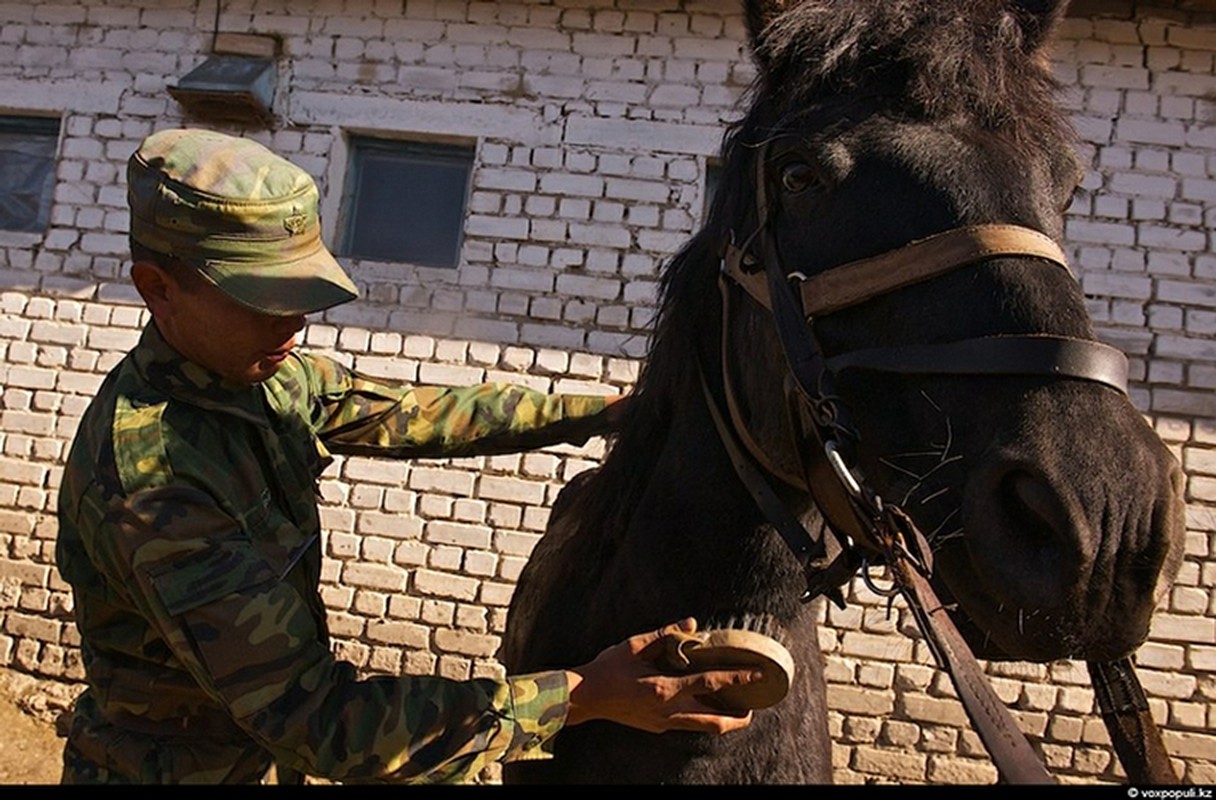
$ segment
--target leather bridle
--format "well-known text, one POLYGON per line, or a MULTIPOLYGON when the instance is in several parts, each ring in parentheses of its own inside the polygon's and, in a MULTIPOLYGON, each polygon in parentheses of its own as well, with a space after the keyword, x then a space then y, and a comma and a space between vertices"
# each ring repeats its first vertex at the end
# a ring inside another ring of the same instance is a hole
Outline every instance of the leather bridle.
MULTIPOLYGON (((925 537, 902 509, 884 501, 855 468, 856 433, 834 388, 835 377, 848 370, 951 375, 1023 375, 1094 382, 1126 395, 1127 360, 1121 351, 1095 341, 1054 335, 1007 335, 972 338, 946 343, 859 350, 825 358, 814 336, 813 319, 994 258, 1013 257, 1068 271, 1066 256, 1049 236, 1019 225, 987 224, 953 229, 869 258, 834 267, 811 276, 783 267, 772 232, 765 174, 766 144, 756 154, 756 228, 742 244, 729 244, 723 251, 719 282, 722 299, 722 379, 730 425, 701 374, 705 398, 716 428, 741 480, 764 515, 802 565, 807 581, 806 600, 822 594, 844 607, 840 587, 871 562, 886 564, 943 668, 951 675, 963 704, 1004 779, 1013 783, 1054 783, 986 679, 928 582, 933 570, 932 551, 925 537), (796 476, 775 466, 748 432, 734 396, 728 355, 730 283, 736 284, 772 315, 788 367, 787 396, 804 474, 796 476), (824 539, 809 534, 764 478, 765 472, 811 495, 840 548, 830 559, 824 539)), ((1098 699, 1115 747, 1132 781, 1177 783, 1129 658, 1107 664, 1089 664, 1098 699)))

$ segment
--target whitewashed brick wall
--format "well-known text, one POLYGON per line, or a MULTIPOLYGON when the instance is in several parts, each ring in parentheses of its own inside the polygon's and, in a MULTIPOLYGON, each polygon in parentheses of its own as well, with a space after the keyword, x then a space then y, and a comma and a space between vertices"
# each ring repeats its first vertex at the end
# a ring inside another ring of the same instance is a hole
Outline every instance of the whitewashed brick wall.
MULTIPOLYGON (((274 131, 246 130, 318 177, 331 241, 345 174, 347 131, 452 139, 475 144, 476 161, 460 268, 447 270, 370 262, 348 263, 365 297, 310 323, 304 344, 375 376, 445 384, 511 379, 545 390, 621 392, 633 385, 653 314, 659 268, 697 226, 703 202, 705 166, 751 75, 737 3, 727 0, 535 0, 507 4, 458 0, 316 0, 304 10, 287 0, 228 0, 222 4, 221 32, 279 36, 283 54, 274 131)), ((1053 60, 1090 169, 1068 215, 1065 237, 1102 336, 1133 357, 1133 398, 1180 459, 1187 473, 1187 561, 1139 656, 1140 672, 1170 750, 1189 782, 1216 784, 1216 391, 1216 263, 1210 232, 1216 222, 1216 8, 1196 0, 1084 2, 1067 22, 1053 60)), ((63 119, 51 228, 44 234, 0 233, 0 663, 60 685, 82 678, 69 592, 54 569, 55 494, 74 425, 105 374, 134 343, 147 317, 126 279, 124 162, 143 135, 185 121, 165 88, 202 61, 210 45, 216 6, 191 0, 41 0, 37 4, 0 2, 0 112, 56 115, 63 119)), ((500 672, 494 658, 512 589, 562 484, 603 457, 603 442, 524 455, 401 463, 339 458, 322 479, 325 560, 323 592, 339 654, 372 673, 434 673, 460 678, 500 672)), ((903 609, 888 618, 883 602, 856 581, 847 610, 825 610, 823 631, 837 781, 991 782, 996 772, 903 609)), ((989 665, 998 691, 1062 781, 1101 782, 1120 778, 1081 663, 989 665)))

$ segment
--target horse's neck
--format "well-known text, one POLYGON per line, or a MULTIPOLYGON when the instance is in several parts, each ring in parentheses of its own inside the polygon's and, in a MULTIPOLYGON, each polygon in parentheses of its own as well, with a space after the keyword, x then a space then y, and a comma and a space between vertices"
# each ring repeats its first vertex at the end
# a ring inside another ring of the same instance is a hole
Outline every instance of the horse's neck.
MULTIPOLYGON (((741 604, 756 608, 776 602, 783 606, 800 591, 798 566, 778 536, 766 525, 756 505, 736 475, 703 402, 689 402, 671 425, 621 540, 621 549, 628 555, 620 561, 635 570, 641 564, 656 577, 681 584, 675 591, 698 597, 702 606, 741 604)), ((806 498, 791 498, 795 508, 807 509, 806 498)))

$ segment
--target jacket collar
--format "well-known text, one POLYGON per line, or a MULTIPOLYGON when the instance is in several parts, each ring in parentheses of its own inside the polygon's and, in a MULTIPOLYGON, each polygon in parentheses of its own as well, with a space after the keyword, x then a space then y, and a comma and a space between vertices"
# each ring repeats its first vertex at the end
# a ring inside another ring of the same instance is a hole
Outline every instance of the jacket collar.
POLYGON ((213 411, 230 414, 263 426, 269 425, 265 410, 265 394, 262 385, 248 386, 231 382, 180 355, 163 337, 153 322, 148 322, 139 342, 130 355, 133 368, 145 382, 159 392, 187 404, 213 411))

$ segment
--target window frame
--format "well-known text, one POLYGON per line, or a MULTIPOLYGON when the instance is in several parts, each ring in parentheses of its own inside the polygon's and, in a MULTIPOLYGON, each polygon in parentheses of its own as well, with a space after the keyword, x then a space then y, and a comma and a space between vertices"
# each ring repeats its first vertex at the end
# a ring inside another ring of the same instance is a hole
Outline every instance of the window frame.
MULTIPOLYGON (((54 201, 55 188, 58 172, 60 142, 63 130, 63 121, 61 117, 17 112, 0 112, 0 135, 33 136, 45 139, 50 148, 45 161, 45 173, 39 176, 42 186, 38 207, 32 220, 24 221, 15 216, 9 217, 0 211, 0 234, 43 234, 50 228, 54 201)), ((10 187, 0 184, 0 190, 6 194, 10 191, 10 187)), ((6 172, 0 169, 0 179, 6 172)))
POLYGON ((463 141, 441 141, 391 137, 383 135, 352 133, 347 136, 347 165, 339 208, 337 236, 337 253, 350 259, 405 264, 436 269, 455 270, 460 266, 476 161, 476 148, 474 143, 463 141), (454 219, 445 221, 454 223, 454 228, 444 228, 444 233, 451 236, 441 243, 444 258, 419 257, 416 251, 390 255, 372 252, 361 247, 358 241, 360 218, 359 200, 369 156, 388 156, 401 162, 403 172, 408 170, 411 163, 426 166, 457 167, 463 169, 463 181, 459 188, 459 209, 454 219))

